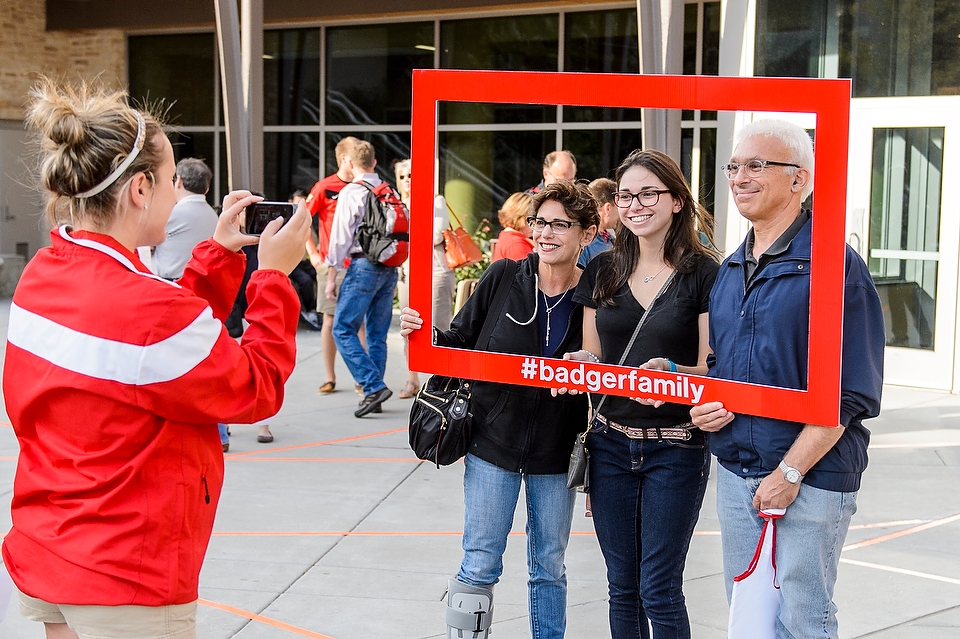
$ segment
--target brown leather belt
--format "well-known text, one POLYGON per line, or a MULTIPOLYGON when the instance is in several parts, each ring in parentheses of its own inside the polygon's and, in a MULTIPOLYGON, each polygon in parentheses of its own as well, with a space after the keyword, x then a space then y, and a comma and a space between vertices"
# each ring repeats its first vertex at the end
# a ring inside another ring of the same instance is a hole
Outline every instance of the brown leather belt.
POLYGON ((596 420, 605 426, 621 432, 630 439, 651 440, 659 440, 666 439, 686 441, 690 440, 692 436, 690 429, 694 427, 693 422, 688 422, 665 428, 638 428, 626 426, 605 418, 602 414, 596 414, 596 420))

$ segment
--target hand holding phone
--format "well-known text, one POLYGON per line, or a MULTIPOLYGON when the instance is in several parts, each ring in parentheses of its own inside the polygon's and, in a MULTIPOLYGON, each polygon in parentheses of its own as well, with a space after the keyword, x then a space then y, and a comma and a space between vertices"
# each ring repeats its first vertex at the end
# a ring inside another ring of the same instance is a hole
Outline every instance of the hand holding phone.
POLYGON ((245 226, 244 231, 245 235, 257 236, 261 235, 264 229, 270 222, 279 217, 283 217, 283 225, 287 224, 296 211, 296 203, 263 201, 247 206, 245 210, 245 226))

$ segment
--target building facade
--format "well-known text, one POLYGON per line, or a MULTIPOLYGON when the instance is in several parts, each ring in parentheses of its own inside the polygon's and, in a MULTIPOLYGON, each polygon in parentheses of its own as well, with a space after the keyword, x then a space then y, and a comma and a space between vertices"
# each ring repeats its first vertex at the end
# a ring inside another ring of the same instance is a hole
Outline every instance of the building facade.
MULTIPOLYGON (((800 3, 783 0, 674 0, 683 6, 683 74, 851 78, 852 92, 847 218, 848 240, 868 261, 884 300, 888 332, 887 381, 960 391, 960 348, 957 335, 960 262, 960 117, 960 4, 953 0, 812 0, 800 3)), ((438 68, 639 73, 637 2, 475 2, 471 0, 395 0, 385 15, 382 2, 358 0, 344 7, 323 1, 266 0, 263 4, 263 192, 277 200, 335 170, 332 149, 345 134, 368 139, 376 146, 379 172, 392 180, 392 162, 410 156, 410 78, 414 68, 438 68)), ((164 104, 178 156, 201 156, 213 167, 216 179, 210 201, 217 202, 227 187, 226 146, 213 3, 156 2, 136 9, 115 0, 1 0, 19 36, 0 39, 0 54, 15 64, 0 79, 0 167, 10 167, 13 144, 23 139, 20 108, 35 71, 92 77, 127 86, 135 101, 164 104)), ((541 160, 548 151, 566 147, 578 158, 578 178, 608 176, 627 152, 642 145, 640 109, 447 103, 440 110, 437 182, 455 210, 472 223, 492 217, 507 195, 538 183, 541 160)), ((732 251, 745 231, 716 166, 729 156, 736 127, 766 113, 683 111, 681 121, 681 162, 698 198, 715 214, 718 244, 732 251)), ((0 192, 0 252, 33 253, 39 241, 25 239, 32 213, 3 203, 18 189, 3 181, 0 192)), ((808 129, 816 129, 812 116, 788 115, 808 129)))

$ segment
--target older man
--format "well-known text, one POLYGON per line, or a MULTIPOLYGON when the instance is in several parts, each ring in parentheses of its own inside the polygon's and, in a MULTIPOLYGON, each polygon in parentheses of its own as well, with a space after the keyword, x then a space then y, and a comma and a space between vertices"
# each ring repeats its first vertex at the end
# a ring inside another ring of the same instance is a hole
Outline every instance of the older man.
POLYGON ((577 169, 576 160, 573 154, 567 150, 558 150, 547 154, 543 162, 542 179, 538 185, 524 191, 530 194, 535 194, 545 187, 556 182, 563 181, 571 181, 575 179, 577 169))
MULTIPOLYGON (((777 528, 776 562, 781 590, 781 606, 777 624, 777 638, 838 637, 833 595, 840 552, 856 505, 856 496, 867 461, 868 432, 861 421, 879 414, 885 339, 881 305, 867 267, 855 250, 846 246, 840 415, 839 424, 818 425, 729 413, 718 401, 692 408, 693 423, 711 434, 711 450, 718 458, 717 505, 721 528, 725 582, 729 599, 735 577, 748 569, 764 523, 757 510, 787 509, 777 528)), ((783 121, 763 120, 744 127, 730 162, 724 168, 738 210, 753 225, 742 245, 722 264, 710 301, 711 377, 790 388, 806 388, 807 374, 812 213, 801 206, 812 190, 813 152, 811 140, 803 129, 783 121)))
POLYGON ((198 243, 211 237, 217 225, 218 218, 216 213, 207 202, 206 197, 212 178, 212 172, 202 160, 195 158, 184 158, 177 164, 175 178, 175 193, 177 202, 172 211, 166 226, 166 239, 154 249, 154 262, 157 274, 168 279, 179 279, 195 247, 198 243))

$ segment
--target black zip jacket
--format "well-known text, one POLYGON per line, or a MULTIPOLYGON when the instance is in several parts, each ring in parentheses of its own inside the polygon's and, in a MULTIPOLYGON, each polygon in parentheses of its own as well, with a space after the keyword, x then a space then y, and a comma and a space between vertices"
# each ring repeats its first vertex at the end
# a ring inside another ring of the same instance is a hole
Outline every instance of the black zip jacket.
MULTIPOLYGON (((586 429, 587 399, 585 394, 551 397, 550 389, 490 382, 476 382, 472 395, 471 410, 474 416, 474 431, 469 453, 508 471, 532 474, 566 474, 576 434, 586 429)), ((475 291, 454 319, 450 331, 434 331, 436 345, 457 348, 474 349, 485 320, 495 323, 486 351, 535 356, 541 356, 542 336, 537 319, 523 327, 505 315, 525 321, 533 315, 538 294, 535 277, 538 270, 539 256, 533 253, 520 262, 501 313, 496 317, 488 316, 507 260, 494 262, 480 280, 475 291)), ((571 315, 564 337, 553 356, 560 357, 567 352, 580 350, 582 339, 583 308, 579 304, 571 315)))

